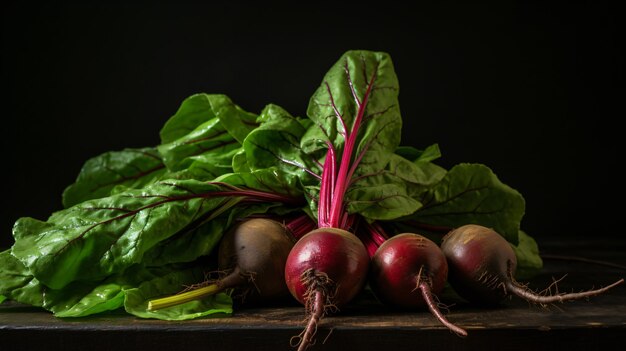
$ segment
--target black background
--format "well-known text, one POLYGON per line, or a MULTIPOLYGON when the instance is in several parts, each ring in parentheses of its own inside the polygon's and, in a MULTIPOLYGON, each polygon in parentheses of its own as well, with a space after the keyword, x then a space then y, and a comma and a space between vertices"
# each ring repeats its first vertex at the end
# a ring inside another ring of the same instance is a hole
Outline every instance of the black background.
POLYGON ((39 5, 10 3, 3 8, 2 53, 2 210, 0 220, 0 246, 10 246, 12 222, 23 215, 43 219, 61 207, 60 196, 65 186, 71 183, 85 160, 105 151, 158 144, 158 131, 185 97, 198 92, 225 93, 246 110, 258 112, 269 102, 283 106, 294 115, 304 115, 309 98, 327 70, 348 49, 380 50, 390 53, 400 80, 400 103, 404 121, 403 144, 423 147, 438 142, 444 155, 439 163, 447 168, 459 162, 479 162, 489 165, 503 181, 520 191, 528 201, 523 227, 533 236, 613 235, 619 228, 622 207, 624 176, 616 169, 624 158, 619 150, 624 138, 617 121, 624 118, 624 58, 619 46, 617 9, 604 2, 578 2, 532 5, 507 2, 401 6, 386 2, 337 5, 323 2, 304 2, 296 7, 180 2, 176 4, 75 4, 39 5))

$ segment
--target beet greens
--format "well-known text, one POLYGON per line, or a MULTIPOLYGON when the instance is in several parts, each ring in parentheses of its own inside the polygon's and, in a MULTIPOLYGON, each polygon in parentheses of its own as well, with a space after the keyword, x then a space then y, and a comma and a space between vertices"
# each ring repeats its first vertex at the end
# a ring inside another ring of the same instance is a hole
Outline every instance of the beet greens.
MULTIPOLYGON (((478 223, 496 229, 514 248, 507 261, 517 260, 517 272, 535 273, 542 267, 535 241, 519 229, 526 205, 520 193, 502 183, 487 166, 476 164, 460 164, 447 171, 432 162, 442 155, 436 143, 423 150, 400 146, 402 122, 398 99, 399 85, 391 59, 385 52, 348 51, 332 66, 310 100, 305 118, 295 117, 278 105, 268 104, 258 115, 245 111, 221 94, 196 94, 186 99, 161 129, 159 145, 106 153, 87 160, 76 180, 63 194, 64 209, 52 214, 48 219, 20 218, 13 227, 14 246, 0 254, 0 297, 45 308, 59 316, 76 317, 122 308, 139 317, 175 320, 232 312, 232 299, 225 293, 177 306, 149 312, 149 300, 180 291, 183 286, 196 284, 204 279, 203 273, 217 269, 211 260, 224 235, 243 219, 256 217, 285 218, 304 213, 309 215, 283 224, 300 240, 292 247, 284 268, 284 282, 294 297, 305 305, 310 319, 301 337, 300 350, 311 345, 317 324, 324 314, 346 304, 362 289, 368 269, 368 258, 387 238, 382 230, 370 231, 370 236, 354 235, 359 222, 375 227, 382 222, 397 233, 402 223, 416 223, 428 229, 456 228, 468 223, 478 223)), ((417 274, 419 290, 430 279, 430 289, 436 293, 440 284, 434 276, 417 274)), ((236 264, 221 264, 237 277, 236 264)), ((270 237, 254 237, 262 242, 270 237)))

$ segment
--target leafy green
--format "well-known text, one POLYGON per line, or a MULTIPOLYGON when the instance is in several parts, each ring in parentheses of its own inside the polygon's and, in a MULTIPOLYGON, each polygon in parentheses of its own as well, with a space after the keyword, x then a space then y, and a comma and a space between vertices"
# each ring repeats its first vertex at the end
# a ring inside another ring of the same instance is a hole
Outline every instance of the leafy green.
POLYGON ((400 142, 402 122, 399 109, 398 95, 399 85, 391 59, 388 54, 380 52, 358 51, 348 51, 332 66, 311 98, 307 110, 307 114, 314 124, 303 137, 301 143, 305 151, 309 153, 316 150, 326 148, 322 141, 330 141, 337 150, 341 150, 345 140, 345 134, 355 122, 360 107, 364 106, 363 119, 365 126, 361 131, 356 152, 368 149, 359 166, 370 165, 375 171, 384 167, 387 161, 384 157, 387 153, 393 153, 400 142))
POLYGON ((95 284, 73 283, 62 289, 58 290, 48 288, 37 279, 31 275, 27 268, 8 251, 0 253, 0 259, 3 269, 0 273, 0 291, 4 291, 12 300, 44 308, 53 312, 59 317, 78 317, 110 310, 116 309, 122 306, 123 301, 120 297, 121 291, 118 284, 111 283, 95 284))
POLYGON ((204 272, 201 266, 195 266, 191 268, 172 266, 145 268, 141 266, 134 266, 122 273, 97 282, 74 282, 61 289, 51 289, 32 276, 21 262, 11 255, 9 251, 0 253, 0 263, 3 268, 0 272, 0 291, 12 300, 44 308, 53 312, 56 317, 82 317, 125 307, 128 312, 143 318, 155 318, 171 320, 178 320, 218 313, 231 313, 232 303, 229 296, 224 294, 176 309, 172 308, 157 312, 147 312, 143 297, 154 297, 179 291, 183 287, 204 280, 204 272))
MULTIPOLYGON (((282 108, 271 103, 263 109, 258 119, 260 126, 251 132, 246 138, 243 144, 246 170, 255 171, 273 168, 298 176, 303 181, 310 177, 307 171, 312 172, 316 167, 313 159, 304 153, 300 146, 300 140, 305 133, 309 124, 306 120, 293 117, 282 108)), ((243 159, 241 158, 237 160, 238 169, 242 169, 243 159)))
POLYGON ((203 124, 215 118, 221 121, 221 126, 241 144, 248 133, 254 129, 256 116, 253 114, 245 111, 233 103, 227 96, 220 94, 196 94, 185 99, 174 116, 169 119, 160 131, 161 143, 164 144, 174 142, 186 136, 197 129, 203 124))
MULTIPOLYGON (((34 276, 51 288, 59 289, 76 280, 99 280, 112 274, 122 271, 131 265, 141 263, 145 253, 159 243, 175 234, 187 229, 189 225, 199 220, 223 204, 225 197, 214 194, 223 189, 219 186, 194 180, 171 180, 154 183, 141 190, 132 190, 101 199, 87 201, 65 210, 55 213, 45 222, 29 218, 20 218, 14 226, 14 236, 16 241, 12 249, 12 254, 28 267, 34 276)), ((221 233, 213 232, 215 236, 221 233)))
POLYGON ((236 220, 258 214, 285 215, 304 210, 312 217, 317 217, 320 193, 331 194, 335 191, 321 185, 322 172, 329 156, 339 166, 331 172, 336 180, 342 165, 347 180, 336 197, 348 213, 360 215, 368 221, 382 220, 391 223, 418 223, 436 228, 450 228, 473 222, 493 228, 511 243, 518 258, 518 278, 536 273, 542 264, 535 241, 520 229, 525 203, 519 193, 501 182, 487 166, 476 164, 460 164, 447 171, 433 162, 442 156, 437 143, 422 150, 399 145, 402 125, 398 99, 399 84, 389 55, 381 52, 347 51, 330 69, 309 101, 306 118, 295 117, 278 105, 268 104, 259 115, 245 111, 222 94, 195 94, 186 99, 160 131, 160 145, 108 152, 87 160, 74 183, 63 192, 64 209, 53 214, 45 221, 28 217, 20 218, 13 227, 15 243, 11 249, 0 253, 0 302, 9 299, 47 309, 59 317, 79 317, 122 308, 138 317, 176 320, 232 314, 232 300, 224 294, 157 311, 147 311, 147 300, 175 293, 187 286, 203 281, 205 271, 216 268, 206 264, 222 236, 236 220))
POLYGON ((152 299, 180 292, 181 287, 192 285, 204 280, 204 272, 197 268, 194 268, 185 270, 169 273, 141 283, 138 287, 130 289, 124 290, 124 307, 127 312, 139 317, 146 318, 152 318, 170 320, 184 320, 207 316, 215 314, 224 315, 228 315, 232 313, 232 301, 229 295, 222 293, 199 300, 189 302, 179 305, 153 311, 147 311, 148 301, 152 299))
POLYGON ((225 95, 203 94, 196 94, 185 100, 175 115, 169 119, 161 131, 162 144, 158 146, 158 151, 162 155, 164 163, 171 172, 184 171, 191 174, 183 174, 186 178, 203 179, 209 180, 225 173, 232 172, 231 161, 235 153, 237 153, 248 133, 254 129, 256 116, 243 110, 237 106, 225 95))
POLYGON ((41 307, 43 304, 43 291, 38 281, 29 273, 27 268, 16 258, 12 256, 10 250, 0 252, 0 267, 3 267, 0 271, 0 294, 4 295, 13 300, 32 305, 41 307))
POLYGON ((160 178, 165 172, 165 167, 158 152, 155 148, 148 148, 132 149, 128 148, 121 151, 107 152, 96 157, 89 159, 83 166, 75 182, 66 188, 63 194, 63 206, 67 208, 88 200, 109 196, 115 187, 140 188, 160 178))
POLYGON ((525 201, 519 192, 502 183, 488 167, 480 164, 460 164, 453 167, 440 182, 420 196, 420 202, 424 205, 409 218, 422 223, 440 226, 456 227, 465 224, 473 223, 493 228, 511 243, 517 244, 520 227, 520 223, 525 211, 525 201))
POLYGON ((522 230, 519 230, 518 245, 512 245, 515 252, 517 260, 517 268, 515 273, 516 279, 527 279, 537 274, 542 268, 543 264, 536 241, 522 230))

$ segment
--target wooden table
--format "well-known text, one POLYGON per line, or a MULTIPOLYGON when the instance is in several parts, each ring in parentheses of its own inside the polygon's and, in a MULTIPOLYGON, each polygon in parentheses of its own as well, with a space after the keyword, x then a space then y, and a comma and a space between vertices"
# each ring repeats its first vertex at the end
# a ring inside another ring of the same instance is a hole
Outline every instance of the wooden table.
MULTIPOLYGON (((516 299, 507 301, 499 308, 487 309, 476 308, 456 299, 448 292, 441 297, 443 302, 455 302, 447 316, 451 321, 467 329, 469 337, 461 338, 448 331, 426 312, 393 311, 377 303, 371 294, 365 293, 335 316, 326 317, 319 326, 316 345, 311 350, 487 350, 612 350, 624 347, 626 339, 626 283, 603 295, 586 300, 551 306, 544 308, 516 299)), ((14 303, 0 304, 0 350, 131 350, 294 350, 288 345, 291 338, 303 329, 304 312, 300 306, 293 304, 261 308, 240 309, 230 318, 212 318, 181 322, 171 322, 139 319, 122 313, 113 313, 79 319, 57 319, 47 312, 14 303)), ((587 263, 545 259, 545 268, 540 275, 530 281, 530 288, 542 289, 549 285, 553 279, 568 274, 559 284, 561 290, 580 290, 607 285, 626 275, 626 269, 587 263)), ((539 239, 542 252, 548 254, 576 255, 626 265, 626 239, 596 240, 590 241, 555 239, 539 239)))

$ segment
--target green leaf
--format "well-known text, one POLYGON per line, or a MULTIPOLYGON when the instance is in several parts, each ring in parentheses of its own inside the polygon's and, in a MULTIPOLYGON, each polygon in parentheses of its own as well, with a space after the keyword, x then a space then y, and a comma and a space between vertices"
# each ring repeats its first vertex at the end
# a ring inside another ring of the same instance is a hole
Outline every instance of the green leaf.
POLYGON ((147 252, 142 259, 142 263, 148 265, 159 265, 182 262, 191 262, 200 257, 210 255, 214 250, 228 227, 228 217, 221 217, 207 221, 203 219, 199 220, 198 223, 190 223, 187 228, 160 242, 147 252))
POLYGON ((434 185, 439 183, 442 180, 446 173, 445 169, 430 162, 429 157, 419 158, 412 162, 401 156, 396 154, 392 154, 388 156, 389 161, 386 170, 403 180, 407 185, 409 195, 416 196, 424 192, 434 185))
POLYGON ((100 199, 87 201, 71 208, 54 213, 46 223, 30 218, 20 218, 14 226, 15 243, 11 251, 31 272, 35 277, 51 288, 59 289, 76 280, 100 280, 112 274, 120 272, 134 264, 142 262, 143 254, 160 242, 183 230, 190 224, 208 214, 222 204, 225 198, 211 195, 221 189, 217 186, 193 180, 172 180, 156 182, 141 190, 134 190, 100 199))
POLYGON ((203 155, 205 160, 209 161, 213 158, 221 158, 223 154, 232 152, 241 146, 234 137, 227 132, 219 118, 212 118, 206 122, 202 123, 189 133, 171 142, 162 144, 158 146, 159 153, 163 156, 163 161, 169 170, 174 171, 179 171, 189 167, 196 160, 194 157, 203 155))
POLYGON ((118 284, 108 283, 102 285, 96 284, 73 283, 62 289, 58 290, 51 289, 40 283, 18 259, 11 255, 9 251, 0 253, 0 265, 2 269, 0 273, 0 291, 12 300, 22 303, 44 308, 53 312, 58 317, 79 317, 110 310, 120 308, 124 302, 119 295, 121 290, 118 284))
POLYGON ((161 140, 162 144, 170 143, 184 137, 196 129, 201 125, 217 117, 219 119, 223 121, 222 126, 236 139, 241 143, 249 131, 253 129, 256 116, 243 110, 234 104, 227 96, 219 94, 196 94, 185 99, 176 113, 166 123, 160 132, 161 140))
POLYGON ((249 172, 234 173, 226 174, 215 179, 215 182, 224 182, 234 186, 263 191, 276 194, 288 196, 294 199, 302 198, 302 189, 299 178, 293 174, 286 172, 282 169, 277 167, 270 167, 249 172))
POLYGON ((239 148, 248 134, 257 126, 255 121, 256 115, 245 111, 236 105, 225 95, 211 94, 196 94, 185 100, 175 115, 169 119, 161 131, 161 137, 162 143, 158 148, 168 169, 172 171, 180 171, 188 168, 195 164, 195 167, 201 167, 203 172, 209 173, 202 178, 207 179, 232 171, 230 167, 232 157, 239 148), (217 167, 209 167, 213 164, 221 165, 217 167))
POLYGON ((395 151, 396 154, 402 157, 413 161, 414 162, 431 162, 441 157, 441 153, 438 144, 433 144, 422 150, 409 146, 399 146, 395 151))
POLYGON ((0 253, 0 295, 3 295, 12 300, 39 307, 43 306, 43 291, 41 286, 24 265, 16 258, 11 253, 9 249, 0 253))
POLYGON ((459 164, 451 169, 440 182, 418 198, 424 206, 414 213, 410 218, 422 223, 440 226, 455 227, 471 223, 478 224, 492 228, 502 235, 511 243, 517 244, 520 227, 520 223, 525 211, 525 202, 522 196, 517 191, 502 183, 488 167, 478 164, 459 164))
MULTIPOLYGON (((306 130, 307 123, 300 119, 295 118, 279 106, 271 104, 264 108, 258 119, 261 124, 247 136, 243 144, 246 168, 250 171, 254 171, 272 168, 278 169, 287 173, 291 173, 299 177, 304 181, 309 178, 309 182, 314 178, 306 173, 313 172, 317 166, 312 158, 304 153, 300 146, 300 141, 306 130)), ((238 159, 233 162, 242 165, 244 160, 238 159)), ((240 165, 236 168, 243 169, 240 165)))
POLYGON ((232 299, 227 295, 222 293, 199 300, 188 302, 183 304, 154 311, 147 311, 148 301, 152 299, 173 294, 181 291, 184 287, 204 281, 204 272, 197 268, 179 271, 175 271, 153 279, 145 281, 136 288, 124 290, 125 299, 124 305, 127 312, 142 318, 153 318, 167 320, 184 320, 197 318, 212 315, 228 315, 232 314, 232 299))
POLYGON ((166 174, 168 178, 179 179, 191 179, 209 181, 219 176, 233 171, 232 164, 232 160, 235 155, 241 151, 241 148, 228 148, 216 150, 212 152, 207 152, 199 155, 186 157, 183 161, 176 166, 183 169, 166 174))
POLYGON ((539 254, 538 246, 535 240, 524 232, 524 231, 519 230, 518 245, 512 245, 516 255, 517 261, 517 266, 515 274, 516 278, 522 280, 529 279, 539 273, 543 266, 542 260, 539 254))
POLYGON ((124 296, 120 285, 113 283, 97 286, 78 301, 73 304, 62 309, 56 307, 51 310, 55 311, 55 317, 82 317, 107 311, 115 310, 123 306, 124 296))
POLYGON ((347 205, 347 209, 349 213, 358 213, 371 220, 391 220, 412 214, 421 207, 421 203, 410 196, 407 192, 406 182, 396 175, 388 171, 383 171, 376 174, 361 178, 352 185, 347 192, 345 201, 347 205))
POLYGON ((0 295, 0 304, 6 300, 7 298, 6 296, 2 295, 0 295))
POLYGON ((364 105, 363 123, 356 149, 357 154, 367 146, 367 151, 361 162, 359 174, 371 174, 383 168, 387 162, 386 155, 394 152, 400 143, 402 121, 400 115, 398 99, 399 86, 391 59, 387 53, 364 51, 348 51, 331 68, 325 76, 322 83, 310 99, 307 114, 314 124, 303 137, 301 143, 304 150, 308 153, 327 148, 323 141, 330 141, 337 150, 341 150, 345 141, 345 131, 351 129, 359 110, 359 106, 364 105), (363 101, 367 94, 367 101, 363 101))
POLYGON ((63 194, 63 206, 67 208, 87 200, 105 197, 110 195, 114 187, 121 186, 132 188, 140 188, 155 181, 165 173, 165 167, 156 148, 146 148, 134 149, 128 148, 121 151, 107 152, 88 160, 83 166, 75 182, 66 188, 63 194))

